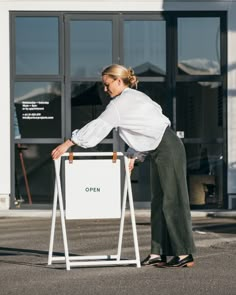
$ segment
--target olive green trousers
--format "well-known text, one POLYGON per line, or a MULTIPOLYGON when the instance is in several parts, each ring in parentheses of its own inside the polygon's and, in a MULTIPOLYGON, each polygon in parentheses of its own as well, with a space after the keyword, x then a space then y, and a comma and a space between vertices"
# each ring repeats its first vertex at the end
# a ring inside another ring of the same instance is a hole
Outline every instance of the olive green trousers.
POLYGON ((168 127, 165 132, 161 142, 157 148, 151 152, 151 187, 152 191, 151 214, 151 253, 171 256, 175 256, 191 254, 195 252, 194 240, 193 242, 191 215, 189 204, 189 199, 186 176, 186 158, 185 149, 183 143, 169 127, 168 127))

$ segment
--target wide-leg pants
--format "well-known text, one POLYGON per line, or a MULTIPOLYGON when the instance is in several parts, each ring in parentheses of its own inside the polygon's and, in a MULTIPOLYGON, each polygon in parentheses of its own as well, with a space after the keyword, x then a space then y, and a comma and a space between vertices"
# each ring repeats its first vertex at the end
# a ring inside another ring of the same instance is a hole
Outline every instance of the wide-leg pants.
POLYGON ((195 247, 192 232, 192 226, 186 175, 186 158, 185 149, 183 143, 168 126, 161 141, 157 149, 151 152, 151 188, 152 192, 151 213, 151 253, 170 256, 187 255, 195 252, 195 247))

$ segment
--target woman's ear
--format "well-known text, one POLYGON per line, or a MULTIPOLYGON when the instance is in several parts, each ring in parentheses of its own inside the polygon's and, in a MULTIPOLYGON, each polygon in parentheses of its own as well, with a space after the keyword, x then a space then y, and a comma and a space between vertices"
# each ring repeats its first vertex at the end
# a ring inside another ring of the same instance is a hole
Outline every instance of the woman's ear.
POLYGON ((120 78, 117 78, 118 82, 118 85, 121 86, 123 82, 124 81, 120 78))

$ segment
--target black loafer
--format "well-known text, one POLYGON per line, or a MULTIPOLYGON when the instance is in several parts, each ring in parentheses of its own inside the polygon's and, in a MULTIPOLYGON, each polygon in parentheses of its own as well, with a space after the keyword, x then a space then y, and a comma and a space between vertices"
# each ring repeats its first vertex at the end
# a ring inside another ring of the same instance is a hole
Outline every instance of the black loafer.
POLYGON ((181 259, 177 256, 173 257, 164 267, 192 267, 194 264, 194 260, 192 255, 190 253, 189 255, 182 259, 181 259))
POLYGON ((147 266, 156 265, 160 265, 158 264, 162 265, 166 264, 166 256, 164 255, 160 255, 160 257, 151 258, 151 255, 148 255, 141 263, 142 266, 147 266))

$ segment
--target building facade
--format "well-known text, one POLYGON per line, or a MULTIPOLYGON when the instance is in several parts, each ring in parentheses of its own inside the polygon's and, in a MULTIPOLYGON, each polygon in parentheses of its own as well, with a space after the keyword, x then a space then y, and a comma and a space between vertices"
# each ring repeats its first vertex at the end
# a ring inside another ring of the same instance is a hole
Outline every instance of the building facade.
MULTIPOLYGON (((1 43, 0 52, 1 102, 0 113, 1 127, 0 180, 0 209, 29 208, 51 208, 54 185, 54 171, 50 153, 53 148, 70 136, 74 129, 80 128, 100 114, 106 107, 110 99, 104 94, 100 74, 103 67, 112 63, 117 63, 132 67, 139 78, 139 88, 162 106, 163 112, 170 118, 172 126, 185 145, 187 157, 187 173, 191 208, 216 209, 235 209, 236 205, 236 111, 236 56, 234 48, 236 44, 236 1, 109 1, 39 1, 0 1, 0 31, 1 43)), ((135 207, 140 208, 149 208, 151 197, 149 184, 150 174, 148 158, 143 164, 137 164, 132 177, 135 207)), ((126 147, 113 130, 104 141, 90 151, 124 151, 126 147)), ((75 146, 74 151, 84 151, 75 146)))

